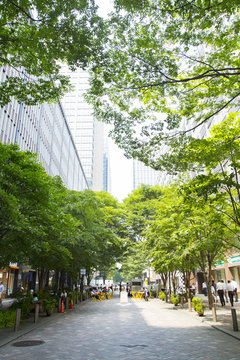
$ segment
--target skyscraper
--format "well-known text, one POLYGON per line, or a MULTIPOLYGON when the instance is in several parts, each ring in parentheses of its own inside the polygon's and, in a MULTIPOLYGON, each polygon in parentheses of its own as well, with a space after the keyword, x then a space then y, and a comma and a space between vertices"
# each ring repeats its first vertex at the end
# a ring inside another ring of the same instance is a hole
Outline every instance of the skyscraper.
POLYGON ((74 87, 73 91, 65 95, 62 101, 63 105, 77 150, 81 160, 87 179, 90 189, 97 190, 103 190, 103 165, 104 143, 104 130, 103 123, 99 123, 94 117, 92 108, 85 100, 83 95, 88 87, 88 73, 78 68, 74 73, 67 66, 63 66, 62 71, 65 75, 69 75, 71 79, 71 82, 74 87))
POLYGON ((146 166, 141 162, 137 160, 133 160, 133 190, 137 189, 141 184, 147 185, 151 185, 153 186, 158 184, 158 180, 159 172, 151 168, 146 166))
MULTIPOLYGON (((0 108, 0 142, 8 144, 13 143, 18 144, 21 150, 28 150, 37 153, 37 157, 39 161, 43 166, 48 174, 52 176, 59 175, 62 179, 67 188, 74 190, 82 190, 88 188, 88 185, 78 153, 61 104, 60 102, 53 104, 49 104, 45 103, 40 105, 32 106, 27 106, 22 103, 20 104, 14 99, 5 106, 0 108)), ((9 67, 2 67, 0 70, 0 81, 3 82, 7 76, 16 75, 17 71, 9 67)))

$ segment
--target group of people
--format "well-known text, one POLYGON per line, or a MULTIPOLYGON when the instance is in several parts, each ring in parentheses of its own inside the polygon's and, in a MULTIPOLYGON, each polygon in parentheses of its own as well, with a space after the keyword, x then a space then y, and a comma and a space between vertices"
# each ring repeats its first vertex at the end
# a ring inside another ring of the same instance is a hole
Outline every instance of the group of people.
MULTIPOLYGON (((230 301, 232 307, 235 299, 235 302, 238 302, 237 283, 234 279, 232 280, 228 280, 227 285, 223 280, 219 280, 216 285, 214 281, 212 281, 211 290, 212 295, 214 299, 214 301, 217 301, 217 294, 219 297, 220 301, 223 307, 224 305, 230 301)), ((205 281, 202 285, 204 293, 204 295, 207 295, 207 287, 205 281)))
POLYGON ((98 288, 93 288, 91 291, 91 297, 95 297, 98 301, 102 292, 105 296, 107 300, 112 295, 113 291, 113 290, 111 286, 107 289, 106 287, 100 288, 102 287, 98 288))

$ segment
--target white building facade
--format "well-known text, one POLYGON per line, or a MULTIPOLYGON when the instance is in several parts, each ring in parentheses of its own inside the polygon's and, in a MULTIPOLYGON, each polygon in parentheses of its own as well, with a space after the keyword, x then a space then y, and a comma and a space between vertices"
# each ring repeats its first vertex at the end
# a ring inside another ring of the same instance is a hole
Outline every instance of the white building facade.
MULTIPOLYGON (((0 108, 0 141, 5 144, 13 143, 18 144, 21 150, 25 151, 27 150, 37 154, 37 159, 43 166, 48 174, 52 176, 59 175, 68 189, 75 190, 83 190, 89 187, 83 169, 67 120, 60 102, 53 104, 49 104, 45 103, 40 105, 32 106, 27 106, 24 104, 20 104, 15 100, 13 100, 5 106, 0 108)), ((7 76, 15 75, 15 71, 9 67, 0 68, 0 81, 3 82, 7 76)))
POLYGON ((84 94, 88 87, 88 73, 80 69, 73 72, 66 66, 62 66, 62 74, 70 76, 72 84, 75 90, 65 95, 62 101, 63 105, 77 150, 81 160, 83 167, 90 189, 98 191, 103 190, 103 169, 104 147, 104 125, 96 120, 93 115, 93 108, 88 104, 84 98, 84 94))

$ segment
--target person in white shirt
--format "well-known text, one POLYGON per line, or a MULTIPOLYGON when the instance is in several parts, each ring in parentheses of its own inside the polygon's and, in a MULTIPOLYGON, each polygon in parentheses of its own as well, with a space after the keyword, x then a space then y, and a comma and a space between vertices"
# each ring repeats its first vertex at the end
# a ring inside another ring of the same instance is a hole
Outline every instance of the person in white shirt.
POLYGON ((205 282, 202 283, 202 288, 205 296, 207 296, 207 287, 205 282))
POLYGON ((233 305, 233 299, 235 287, 233 283, 231 282, 233 281, 228 280, 227 288, 228 294, 230 301, 232 307, 233 305))
POLYGON ((232 278, 232 282, 234 286, 234 292, 235 302, 238 302, 237 285, 237 282, 233 279, 232 278))
POLYGON ((217 284, 216 287, 217 285, 217 290, 222 306, 225 306, 224 293, 224 282, 225 281, 221 280, 220 281, 219 280, 217 284))
POLYGON ((227 304, 229 301, 228 300, 227 287, 226 283, 224 283, 224 293, 227 304))
POLYGON ((4 286, 2 282, 0 284, 0 303, 1 301, 2 295, 4 291, 4 286))

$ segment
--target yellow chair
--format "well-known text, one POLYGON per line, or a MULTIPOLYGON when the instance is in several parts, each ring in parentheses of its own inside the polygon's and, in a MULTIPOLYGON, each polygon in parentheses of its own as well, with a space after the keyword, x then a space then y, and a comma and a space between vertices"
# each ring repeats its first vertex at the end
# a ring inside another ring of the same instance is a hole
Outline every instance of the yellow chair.
POLYGON ((133 299, 137 299, 137 292, 131 291, 131 294, 133 299))
POLYGON ((106 300, 106 296, 105 293, 101 292, 103 293, 100 293, 99 298, 101 301, 104 300, 106 300))

